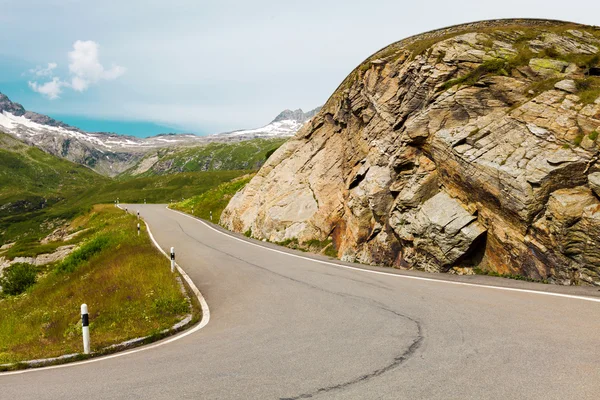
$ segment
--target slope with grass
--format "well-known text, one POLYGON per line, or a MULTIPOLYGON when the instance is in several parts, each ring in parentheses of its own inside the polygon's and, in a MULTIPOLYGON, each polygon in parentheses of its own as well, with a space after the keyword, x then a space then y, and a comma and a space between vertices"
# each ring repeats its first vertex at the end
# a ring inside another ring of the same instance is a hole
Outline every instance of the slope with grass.
POLYGON ((246 185, 252 178, 256 174, 253 173, 244 175, 223 183, 197 196, 194 196, 184 201, 173 204, 171 208, 182 211, 210 221, 212 214, 212 221, 218 222, 222 212, 232 197, 246 185))
POLYGON ((71 219, 84 210, 82 198, 92 188, 101 187, 111 181, 87 168, 45 153, 38 149, 27 145, 5 134, 0 133, 0 244, 18 240, 36 242, 58 224, 71 219))
POLYGON ((276 138, 274 139, 256 139, 231 143, 211 143, 203 146, 191 147, 169 148, 161 149, 146 155, 133 167, 121 174, 118 178, 139 177, 198 171, 225 170, 254 170, 260 168, 271 154, 288 139, 276 138))
POLYGON ((152 176, 123 180, 115 180, 104 177, 87 168, 59 158, 27 145, 5 134, 0 134, 0 244, 16 242, 14 246, 4 252, 0 252, 0 257, 31 256, 51 251, 56 248, 56 244, 40 245, 39 241, 57 227, 77 216, 88 211, 93 204, 104 203, 112 203, 118 198, 121 202, 140 203, 146 202, 153 203, 169 202, 199 194, 222 183, 247 173, 247 171, 218 171, 192 172, 160 176, 152 176))
POLYGON ((87 303, 90 310, 92 352, 129 339, 156 334, 174 325, 190 312, 190 305, 169 267, 168 262, 152 244, 143 225, 140 237, 136 232, 137 219, 112 206, 94 206, 91 212, 72 221, 71 229, 89 228, 89 234, 77 250, 60 263, 37 268, 37 282, 22 294, 15 296, 4 296, 0 303, 0 364, 39 358, 51 357, 81 352, 81 326, 79 308, 82 303, 87 303))

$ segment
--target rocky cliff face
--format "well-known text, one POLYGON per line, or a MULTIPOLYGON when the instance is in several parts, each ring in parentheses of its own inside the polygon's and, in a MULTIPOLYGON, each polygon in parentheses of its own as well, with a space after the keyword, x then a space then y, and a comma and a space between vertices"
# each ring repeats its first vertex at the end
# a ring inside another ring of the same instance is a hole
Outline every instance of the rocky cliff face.
POLYGON ((524 20, 502 20, 457 26, 405 39, 374 54, 348 76, 316 116, 273 155, 247 187, 232 199, 220 221, 232 230, 275 241, 296 238, 301 242, 331 237, 341 259, 439 272, 468 273, 476 269, 504 274, 516 274, 563 284, 600 284, 600 168, 597 138, 600 127, 599 28, 554 21, 524 20))

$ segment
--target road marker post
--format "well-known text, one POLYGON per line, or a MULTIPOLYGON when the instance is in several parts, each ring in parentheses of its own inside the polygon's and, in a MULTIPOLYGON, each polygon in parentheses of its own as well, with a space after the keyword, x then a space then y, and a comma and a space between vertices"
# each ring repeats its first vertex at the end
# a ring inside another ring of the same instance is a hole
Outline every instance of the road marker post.
POLYGON ((174 247, 171 247, 170 251, 171 267, 171 272, 173 273, 175 269, 175 254, 174 247))
POLYGON ((139 237, 140 234, 140 223, 137 223, 137 233, 139 237))
POLYGON ((210 212, 210 219, 212 223, 212 209, 210 212))
POLYGON ((138 221, 140 217, 140 213, 138 209, 137 211, 137 217, 138 221))
POLYGON ((84 354, 90 354, 90 342, 89 323, 88 307, 85 303, 81 305, 82 328, 84 354))

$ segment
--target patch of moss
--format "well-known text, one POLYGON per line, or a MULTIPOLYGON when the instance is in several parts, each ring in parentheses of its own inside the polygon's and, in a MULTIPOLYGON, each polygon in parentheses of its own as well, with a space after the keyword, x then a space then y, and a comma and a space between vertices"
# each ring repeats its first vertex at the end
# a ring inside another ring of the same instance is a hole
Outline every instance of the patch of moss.
POLYGON ((584 137, 584 135, 582 134, 580 134, 575 137, 574 141, 573 141, 575 146, 580 146, 582 141, 584 137))
POLYGON ((588 135, 588 136, 590 140, 594 141, 598 138, 599 134, 599 132, 598 131, 594 131, 592 132, 588 135))
POLYGON ((576 84, 578 91, 577 95, 579 96, 581 102, 585 104, 591 104, 595 102, 600 96, 600 78, 596 77, 590 77, 585 79, 576 80, 576 84))

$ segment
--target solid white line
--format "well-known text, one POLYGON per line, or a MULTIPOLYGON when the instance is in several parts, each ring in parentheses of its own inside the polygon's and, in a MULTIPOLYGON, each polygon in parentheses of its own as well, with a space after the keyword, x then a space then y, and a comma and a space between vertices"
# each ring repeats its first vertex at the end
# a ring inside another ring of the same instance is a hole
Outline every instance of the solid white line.
MULTIPOLYGON (((191 279, 176 262, 176 267, 188 284, 198 299, 200 303, 202 311, 202 319, 200 323, 194 327, 168 339, 154 344, 143 346, 139 348, 128 351, 77 362, 45 367, 36 368, 0 373, 0 376, 14 375, 62 368, 73 367, 111 359, 128 355, 156 348, 183 338, 201 329, 207 325, 210 319, 210 311, 206 300, 191 279)), ((149 235, 153 243, 166 258, 171 259, 167 254, 158 244, 154 238, 147 223, 146 224, 149 235)), ((122 209, 119 205, 118 207, 122 209)))
POLYGON ((557 293, 539 291, 527 289, 514 288, 472 283, 451 281, 440 279, 436 279, 430 278, 396 274, 386 272, 370 270, 314 259, 299 255, 289 253, 244 240, 214 228, 205 222, 199 219, 179 211, 171 209, 167 206, 166 208, 171 211, 192 219, 201 223, 207 227, 218 233, 240 242, 267 250, 313 262, 362 272, 388 276, 399 278, 449 284, 500 290, 527 293, 580 300, 600 303, 600 298, 594 298, 590 297, 557 293))

